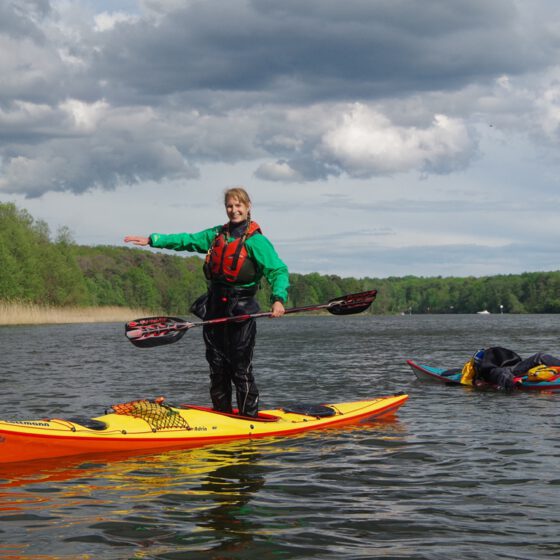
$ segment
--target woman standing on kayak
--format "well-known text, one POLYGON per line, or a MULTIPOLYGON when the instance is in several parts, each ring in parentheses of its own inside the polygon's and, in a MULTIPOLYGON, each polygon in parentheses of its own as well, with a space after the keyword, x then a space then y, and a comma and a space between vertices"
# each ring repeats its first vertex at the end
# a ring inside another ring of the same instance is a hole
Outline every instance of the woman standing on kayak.
MULTIPOLYGON (((250 219, 251 201, 247 192, 241 187, 225 190, 224 200, 228 223, 195 233, 164 234, 152 233, 149 237, 125 236, 124 241, 135 245, 202 253, 206 253, 204 272, 208 282, 208 292, 194 303, 190 310, 204 320, 240 315, 257 313, 260 309, 255 297, 263 275, 271 286, 271 317, 283 316, 289 282, 288 268, 279 257, 271 243, 262 233, 258 224, 250 219)), ((203 335, 206 347, 206 358, 210 367, 210 392, 214 410, 232 413, 232 382, 235 386, 239 415, 256 416, 258 412, 258 389, 253 376, 252 358, 256 335, 256 323, 254 318, 237 323, 233 322, 222 325, 204 326, 203 335)))

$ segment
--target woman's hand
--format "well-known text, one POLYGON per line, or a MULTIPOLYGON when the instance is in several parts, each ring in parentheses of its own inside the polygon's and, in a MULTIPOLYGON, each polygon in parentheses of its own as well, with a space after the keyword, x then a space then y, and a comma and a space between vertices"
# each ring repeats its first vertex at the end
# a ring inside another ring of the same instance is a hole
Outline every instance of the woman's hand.
POLYGON ((272 318, 276 318, 280 317, 284 315, 285 311, 284 305, 279 301, 275 301, 272 306, 271 309, 271 316, 272 318))
POLYGON ((127 243, 133 243, 134 245, 145 246, 149 245, 150 239, 149 237, 146 237, 129 235, 124 238, 124 242, 127 243))

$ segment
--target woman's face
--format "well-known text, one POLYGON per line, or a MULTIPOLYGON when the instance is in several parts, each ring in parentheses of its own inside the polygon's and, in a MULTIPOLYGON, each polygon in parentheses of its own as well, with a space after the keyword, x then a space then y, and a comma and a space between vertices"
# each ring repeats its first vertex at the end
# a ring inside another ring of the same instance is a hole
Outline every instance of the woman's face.
POLYGON ((226 212, 229 219, 231 223, 239 223, 243 222, 248 219, 248 214, 250 210, 250 205, 248 206, 243 202, 242 202, 236 197, 228 197, 226 204, 226 212))

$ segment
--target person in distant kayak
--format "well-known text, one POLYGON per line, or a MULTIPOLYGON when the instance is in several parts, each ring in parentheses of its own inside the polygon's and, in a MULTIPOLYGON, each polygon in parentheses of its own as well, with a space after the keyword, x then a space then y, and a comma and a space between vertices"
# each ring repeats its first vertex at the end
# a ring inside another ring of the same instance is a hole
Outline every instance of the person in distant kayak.
POLYGON ((560 366, 560 359, 548 354, 540 352, 532 355, 526 359, 522 359, 518 354, 511 350, 500 347, 491 347, 479 350, 473 357, 472 361, 474 369, 474 380, 480 379, 500 389, 508 391, 512 390, 515 385, 515 377, 524 375, 533 368, 540 365, 549 366, 560 366))
MULTIPOLYGON (((251 200, 244 188, 238 187, 225 190, 224 199, 228 223, 195 233, 162 234, 153 232, 149 237, 126 235, 124 241, 135 245, 202 253, 207 253, 203 268, 208 282, 208 291, 193 304, 191 311, 203 320, 256 313, 261 310, 255 298, 262 277, 266 278, 271 287, 271 316, 275 318, 284 315, 289 285, 289 274, 288 269, 268 239, 263 235, 259 225, 251 219, 251 200)), ((210 393, 214 409, 221 412, 232 413, 232 382, 235 386, 239 415, 257 417, 259 394, 253 373, 252 359, 256 335, 256 323, 254 319, 244 321, 203 327, 203 335, 206 347, 206 358, 210 367, 210 393)))

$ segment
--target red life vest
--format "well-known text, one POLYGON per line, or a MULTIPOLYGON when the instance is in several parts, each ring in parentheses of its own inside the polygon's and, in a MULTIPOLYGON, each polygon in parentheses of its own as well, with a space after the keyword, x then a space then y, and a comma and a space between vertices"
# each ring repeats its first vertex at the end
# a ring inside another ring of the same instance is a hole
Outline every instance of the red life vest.
POLYGON ((257 272, 255 263, 249 256, 245 246, 245 241, 250 237, 256 233, 262 233, 259 225, 255 222, 250 222, 249 226, 241 237, 228 242, 229 230, 228 224, 225 224, 218 233, 206 256, 204 267, 204 272, 207 279, 225 281, 229 283, 245 284, 255 281, 257 272))

